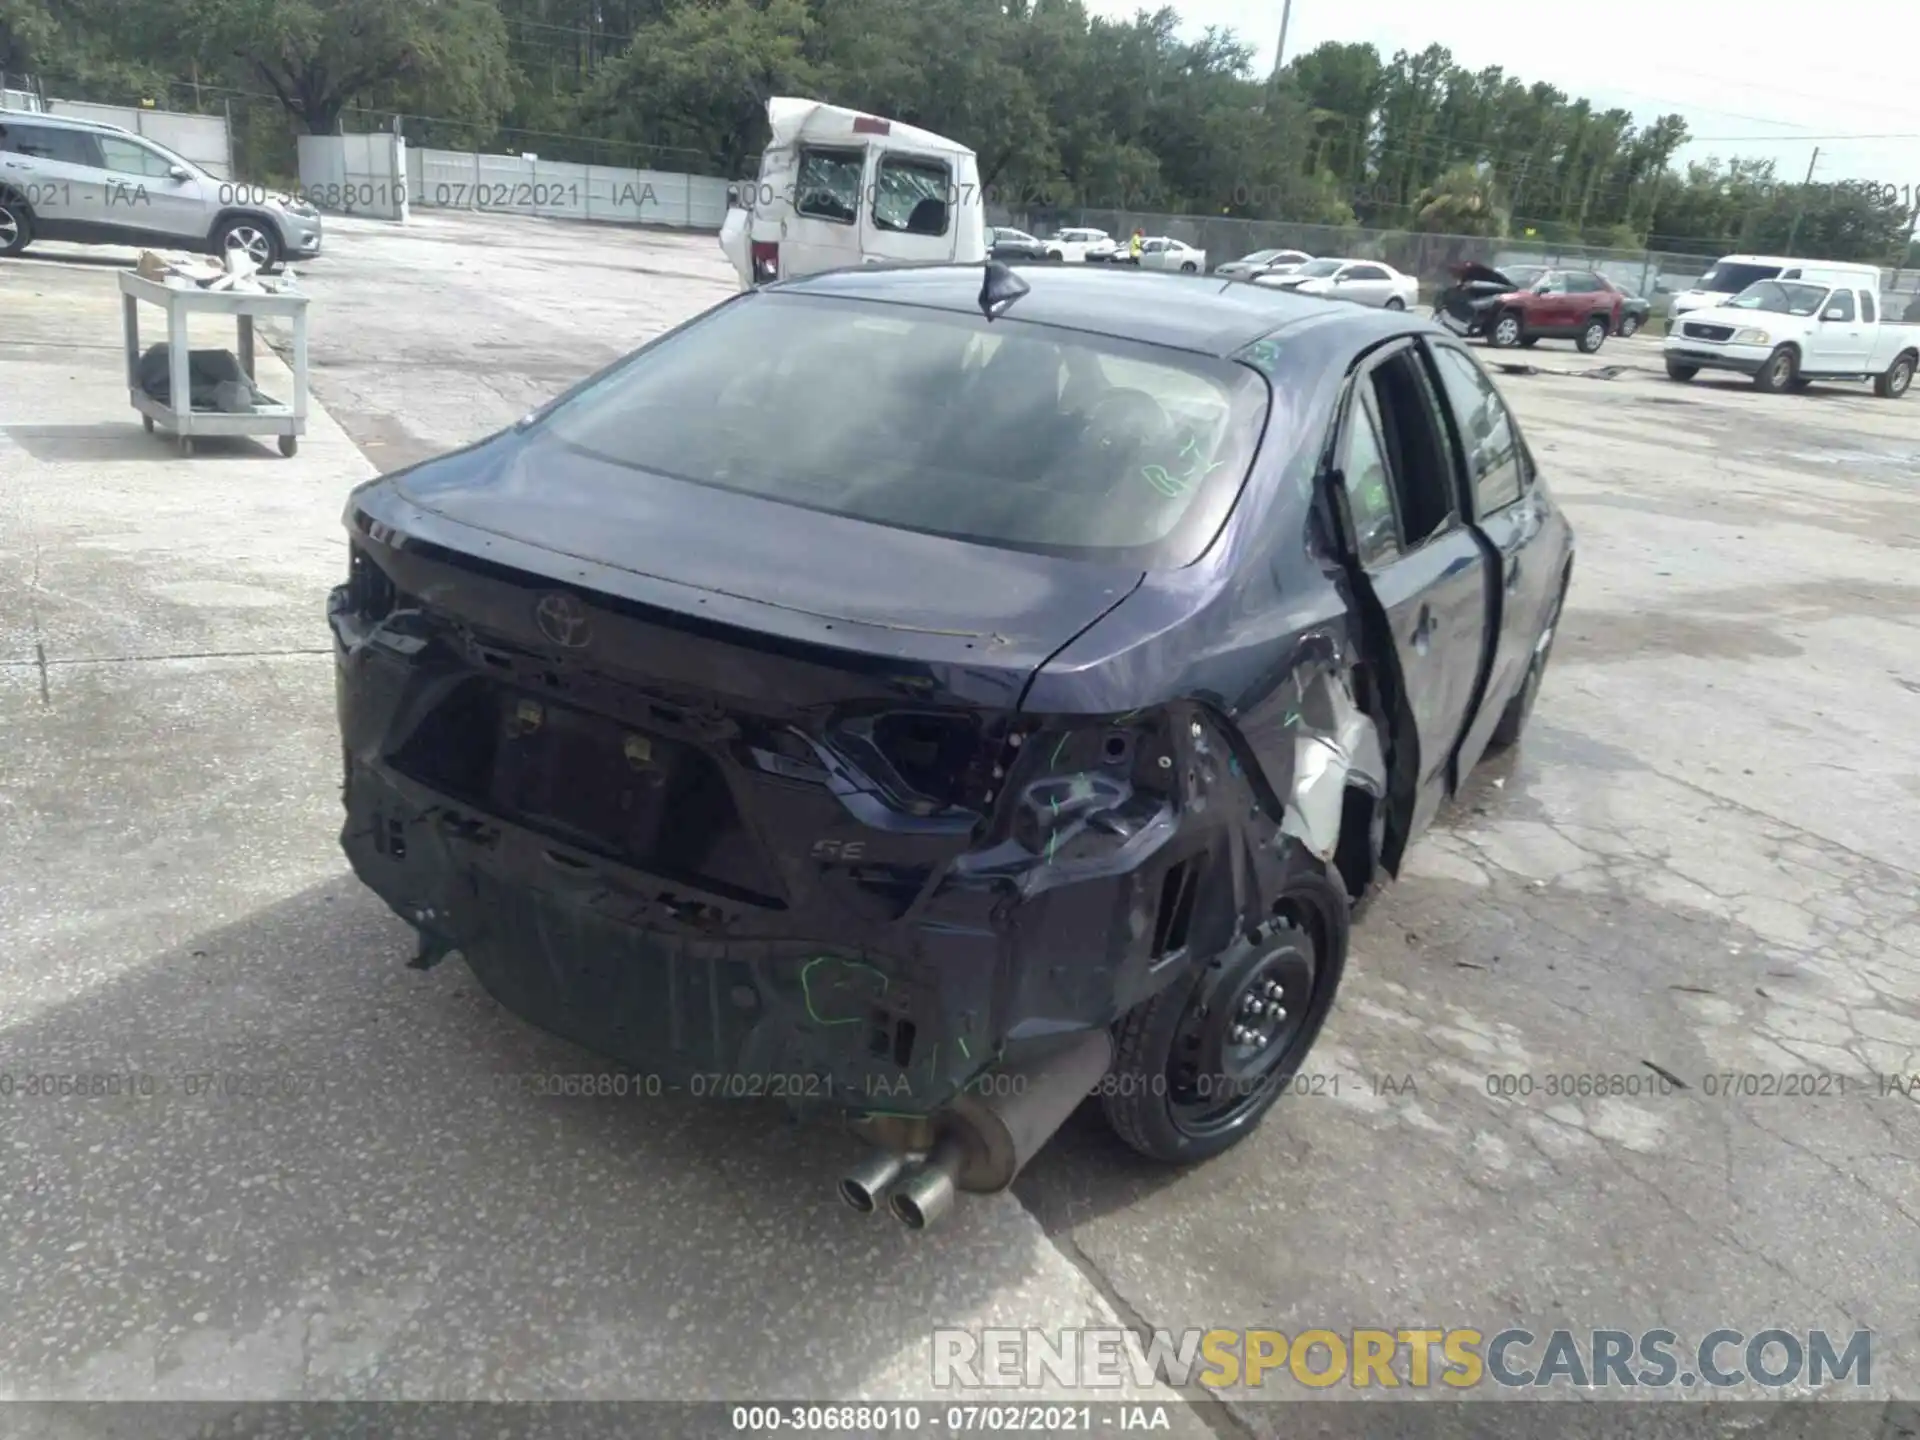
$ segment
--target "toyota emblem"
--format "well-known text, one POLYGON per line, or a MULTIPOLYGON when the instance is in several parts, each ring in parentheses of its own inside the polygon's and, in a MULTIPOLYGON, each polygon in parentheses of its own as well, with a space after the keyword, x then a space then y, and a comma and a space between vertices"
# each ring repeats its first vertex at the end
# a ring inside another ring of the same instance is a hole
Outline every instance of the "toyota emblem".
POLYGON ((585 606, 572 595, 562 592, 552 592, 543 597, 535 607, 535 621, 542 635, 556 645, 568 649, 585 648, 590 637, 590 619, 585 606))

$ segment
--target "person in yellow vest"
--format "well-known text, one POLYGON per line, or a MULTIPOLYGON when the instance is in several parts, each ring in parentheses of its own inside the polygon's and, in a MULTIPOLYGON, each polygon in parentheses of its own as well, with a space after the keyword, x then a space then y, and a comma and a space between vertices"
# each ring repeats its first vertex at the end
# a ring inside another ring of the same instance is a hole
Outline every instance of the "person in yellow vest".
POLYGON ((1143 231, 1136 229, 1132 234, 1129 245, 1129 253, 1132 263, 1137 265, 1140 261, 1144 239, 1143 231))

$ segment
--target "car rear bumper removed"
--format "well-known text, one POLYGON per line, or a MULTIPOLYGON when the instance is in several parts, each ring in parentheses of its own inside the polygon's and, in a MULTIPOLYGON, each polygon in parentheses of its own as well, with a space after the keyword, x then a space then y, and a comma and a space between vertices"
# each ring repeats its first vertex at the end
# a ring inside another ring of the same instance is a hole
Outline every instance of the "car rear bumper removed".
POLYGON ((821 861, 812 836, 849 833, 844 799, 805 777, 732 770, 671 813, 659 861, 633 865, 598 840, 590 803, 619 789, 607 772, 496 757, 488 783, 510 770, 511 803, 447 778, 455 732, 431 723, 479 686, 495 692, 485 713, 552 732, 565 756, 648 748, 651 762, 678 754, 685 775, 702 768, 693 744, 662 733, 642 741, 607 698, 538 688, 519 672, 483 676, 446 640, 361 618, 342 586, 329 602, 345 763, 343 847, 357 876, 418 932, 422 968, 457 950, 496 1000, 534 1024, 682 1092, 782 1100, 804 1109, 928 1116, 1073 1034, 1102 1029, 1180 970, 1201 862, 1176 806, 1165 806, 1102 859, 1086 861, 976 835, 971 825, 906 843, 883 829, 821 861), (723 835, 751 835, 764 867, 726 853, 723 835), (582 793, 582 809, 569 813, 554 793, 563 786, 582 793), (712 821, 731 802, 746 824, 712 821))

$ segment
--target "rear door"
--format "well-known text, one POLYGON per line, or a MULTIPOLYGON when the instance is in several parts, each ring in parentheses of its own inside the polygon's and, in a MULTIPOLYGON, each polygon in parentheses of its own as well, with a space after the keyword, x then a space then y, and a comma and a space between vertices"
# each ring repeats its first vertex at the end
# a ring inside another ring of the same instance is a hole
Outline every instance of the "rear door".
POLYGON ((1489 562, 1459 503, 1441 405, 1414 341, 1407 338, 1370 357, 1351 384, 1335 452, 1336 499, 1344 515, 1358 579, 1371 602, 1368 629, 1396 679, 1395 752, 1395 774, 1383 862, 1392 870, 1409 841, 1423 830, 1450 789, 1452 758, 1470 717, 1490 643, 1489 562))
POLYGON ((868 263, 931 263, 955 259, 955 207, 961 194, 960 181, 949 158, 875 144, 870 147, 859 225, 861 260, 868 263))
POLYGON ((63 238, 72 226, 105 224, 98 159, 85 131, 8 119, 0 127, 0 180, 25 198, 40 231, 50 238, 63 238))
POLYGON ((1342 285, 1347 297, 1360 303, 1377 307, 1384 305, 1393 292, 1391 277, 1383 267, 1373 264, 1360 264, 1352 267, 1343 279, 1342 285))
POLYGON ((1508 698, 1524 680, 1536 645, 1559 598, 1562 575, 1555 565, 1563 547, 1547 542, 1546 530, 1563 524, 1533 481, 1533 466, 1517 425, 1493 383, 1468 352, 1447 340, 1426 341, 1429 367, 1447 403, 1452 460, 1463 481, 1468 509, 1492 553, 1487 598, 1496 637, 1474 714, 1459 748, 1453 783, 1457 786, 1483 755, 1508 698))
POLYGON ((863 145, 802 143, 797 147, 790 210, 780 227, 780 277, 791 278, 860 263, 861 207, 867 176, 867 150, 863 145))

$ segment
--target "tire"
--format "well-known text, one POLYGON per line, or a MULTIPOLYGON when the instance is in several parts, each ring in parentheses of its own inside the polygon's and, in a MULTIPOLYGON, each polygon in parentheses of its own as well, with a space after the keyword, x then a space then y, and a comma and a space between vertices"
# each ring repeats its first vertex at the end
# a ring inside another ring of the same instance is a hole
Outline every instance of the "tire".
POLYGON ((1699 372, 1700 367, 1668 360, 1666 364, 1666 371, 1669 378, 1683 383, 1693 380, 1699 372))
POLYGON ((1803 393, 1810 389, 1813 384, 1812 380, 1800 376, 1796 376, 1791 380, 1787 382, 1787 389, 1793 393, 1803 393))
POLYGON ((1529 719, 1545 673, 1570 577, 1563 577, 1562 585, 1536 643, 1525 677, 1503 711, 1489 742, 1492 748, 1510 748, 1518 743, 1529 719))
POLYGON ((1500 315, 1487 330, 1488 344, 1495 348, 1513 348, 1522 343, 1524 336, 1523 324, 1519 312, 1509 311, 1500 315))
POLYGON ((1592 354, 1598 351, 1602 348, 1610 330, 1610 321, 1595 316, 1589 320, 1576 341, 1577 349, 1582 353, 1592 354))
POLYGON ((1632 338, 1640 328, 1642 322, 1638 316, 1628 315, 1622 320, 1619 332, 1620 337, 1624 339, 1632 338))
POLYGON ((1058 250, 1048 250, 1045 255, 1045 259, 1050 262, 1057 263, 1064 263, 1064 253, 1058 250))
POLYGON ((1197 273, 1197 265, 1193 262, 1184 262, 1181 268, 1183 273, 1197 273))
POLYGON ((1876 396, 1889 399, 1898 399, 1906 393, 1914 377, 1915 361, 1913 355, 1903 354, 1896 358, 1887 371, 1874 379, 1873 386, 1876 396))
POLYGON ((281 240, 272 224, 256 216, 240 215, 223 220, 215 229, 210 239, 214 255, 223 259, 229 250, 237 248, 245 251, 263 274, 278 269, 282 259, 281 240))
POLYGON ((10 195, 0 196, 0 256, 12 256, 21 253, 31 243, 33 236, 33 217, 30 209, 23 200, 10 195))
POLYGON ((1341 882, 1316 862, 1298 873, 1275 908, 1287 914, 1260 928, 1258 940, 1240 934, 1218 955, 1193 963, 1181 976, 1115 1023, 1115 1061, 1101 1085, 1103 1113, 1118 1137, 1143 1156, 1167 1164, 1192 1163, 1218 1155, 1250 1135, 1293 1080, 1317 1039, 1337 992, 1347 952, 1350 906, 1341 882), (1256 1021, 1266 1040, 1255 1047, 1233 1045, 1229 1036, 1244 1021, 1256 1021), (1258 1017, 1244 1007, 1256 1000, 1268 1008, 1258 1017), (1304 989, 1304 1006, 1286 1003, 1304 989))
POLYGON ((1758 372, 1753 377, 1753 383, 1758 389, 1770 393, 1777 393, 1787 388, 1797 377, 1797 354, 1790 346, 1782 346, 1773 353, 1758 372))
POLYGON ((1530 349, 1538 345, 1541 337, 1535 336, 1526 336, 1520 342, 1521 347, 1530 349))
POLYGON ((1387 311, 1403 312, 1406 307, 1404 302, 1397 296, 1393 296, 1386 301, 1384 307, 1387 311))

